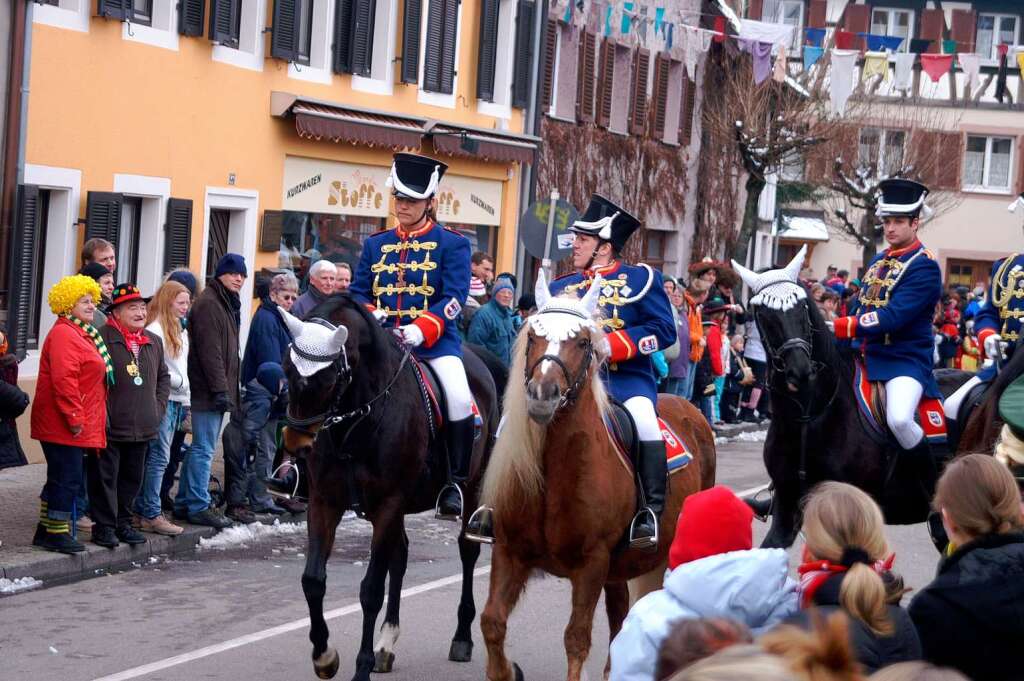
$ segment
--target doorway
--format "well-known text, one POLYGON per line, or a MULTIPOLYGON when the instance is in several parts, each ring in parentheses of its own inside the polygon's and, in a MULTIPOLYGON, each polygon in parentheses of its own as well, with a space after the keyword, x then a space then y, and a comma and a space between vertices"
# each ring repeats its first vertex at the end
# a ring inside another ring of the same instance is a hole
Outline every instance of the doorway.
POLYGON ((209 229, 207 251, 205 281, 207 285, 213 280, 218 261, 228 253, 228 247, 231 217, 231 210, 215 209, 210 209, 209 229))

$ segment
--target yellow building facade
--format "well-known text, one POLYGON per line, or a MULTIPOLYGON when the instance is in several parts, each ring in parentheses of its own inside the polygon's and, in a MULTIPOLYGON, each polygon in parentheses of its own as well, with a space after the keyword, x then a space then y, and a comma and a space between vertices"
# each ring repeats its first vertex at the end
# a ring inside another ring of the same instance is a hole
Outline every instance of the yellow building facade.
MULTIPOLYGON (((202 280, 223 251, 240 252, 253 272, 299 264, 299 254, 312 247, 333 261, 355 262, 364 236, 392 224, 390 193, 384 186, 394 151, 408 150, 435 156, 451 166, 439 190, 439 220, 464 232, 478 248, 494 255, 496 271, 514 270, 521 172, 536 150, 537 139, 522 135, 524 78, 533 4, 517 0, 208 0, 116 0, 50 0, 34 8, 23 194, 35 199, 35 243, 15 252, 15 266, 32 272, 11 304, 11 321, 24 329, 22 383, 31 391, 38 368, 38 349, 54 320, 45 303, 46 291, 60 277, 78 270, 80 246, 87 236, 108 236, 118 244, 118 281, 134 280, 150 296, 169 267, 185 265, 202 280)), ((241 295, 255 307, 253 275, 241 295)), ((26 446, 28 417, 19 419, 26 446)))

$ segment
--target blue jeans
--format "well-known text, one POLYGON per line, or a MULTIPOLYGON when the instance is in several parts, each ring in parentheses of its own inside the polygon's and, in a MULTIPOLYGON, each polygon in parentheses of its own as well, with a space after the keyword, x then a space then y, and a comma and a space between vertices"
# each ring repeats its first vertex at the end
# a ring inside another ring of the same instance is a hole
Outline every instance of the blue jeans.
POLYGON ((692 400, 694 383, 697 371, 697 363, 690 360, 683 390, 680 396, 687 400, 692 400))
POLYGON ((191 448, 183 461, 180 471, 178 490, 174 503, 177 511, 183 511, 189 514, 196 514, 210 507, 209 484, 212 459, 221 430, 224 418, 224 412, 214 411, 193 411, 191 415, 192 420, 193 440, 191 448))
POLYGON ((665 379, 663 392, 673 395, 683 397, 686 383, 686 377, 669 377, 665 379))
POLYGON ((80 511, 76 514, 76 499, 83 486, 83 452, 81 448, 47 442, 41 442, 42 447, 47 466, 47 474, 46 481, 40 495, 41 500, 47 502, 47 515, 51 520, 71 520, 73 515, 82 515, 80 511))
POLYGON ((160 425, 157 437, 148 444, 142 485, 134 503, 134 512, 142 517, 152 519, 161 513, 160 492, 164 471, 168 463, 171 443, 185 413, 185 407, 179 402, 169 401, 165 415, 160 425))

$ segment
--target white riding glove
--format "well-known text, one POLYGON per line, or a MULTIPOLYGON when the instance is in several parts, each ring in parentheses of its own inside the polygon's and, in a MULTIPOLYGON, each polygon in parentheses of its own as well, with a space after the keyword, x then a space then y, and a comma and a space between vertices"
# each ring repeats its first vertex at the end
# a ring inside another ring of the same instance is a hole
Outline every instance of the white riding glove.
POLYGON ((603 358, 608 358, 611 353, 611 348, 606 334, 597 341, 595 348, 598 355, 603 358))
POLYGON ((1002 337, 997 333, 987 337, 984 342, 984 351, 986 357, 993 360, 997 357, 1002 357, 1002 337))
POLYGON ((410 324, 399 327, 399 331, 401 332, 403 341, 411 347, 417 347, 423 343, 425 338, 420 328, 414 324, 410 324))
POLYGON ((381 324, 385 323, 388 317, 388 315, 386 311, 380 308, 375 308, 371 313, 376 320, 381 324))

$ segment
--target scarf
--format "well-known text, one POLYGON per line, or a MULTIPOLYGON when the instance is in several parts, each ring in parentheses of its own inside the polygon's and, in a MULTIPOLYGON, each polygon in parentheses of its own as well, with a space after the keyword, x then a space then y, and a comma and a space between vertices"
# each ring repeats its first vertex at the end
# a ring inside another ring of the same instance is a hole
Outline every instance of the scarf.
POLYGON ((107 323, 121 333, 125 340, 126 344, 133 355, 138 358, 140 347, 151 342, 149 338, 145 332, 144 328, 134 331, 129 330, 119 322, 116 317, 111 316, 107 323))
POLYGON ((866 553, 861 548, 847 548, 837 564, 827 560, 806 561, 798 567, 800 603, 802 610, 811 607, 814 602, 814 597, 819 588, 830 578, 835 575, 845 573, 856 563, 864 563, 880 574, 890 571, 894 563, 895 554, 891 554, 888 558, 872 562, 866 553))
MULTIPOLYGON (((210 284, 215 290, 224 302, 226 307, 233 318, 237 327, 240 327, 240 314, 241 304, 239 294, 228 289, 218 280, 214 279, 210 284)), ((315 291, 315 287, 310 286, 308 291, 315 291)))
POLYGON ((95 327, 69 314, 63 314, 62 317, 68 320, 80 328, 93 342, 101 358, 105 364, 106 379, 108 385, 114 385, 114 370, 111 358, 105 342, 95 327))

